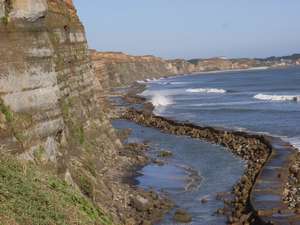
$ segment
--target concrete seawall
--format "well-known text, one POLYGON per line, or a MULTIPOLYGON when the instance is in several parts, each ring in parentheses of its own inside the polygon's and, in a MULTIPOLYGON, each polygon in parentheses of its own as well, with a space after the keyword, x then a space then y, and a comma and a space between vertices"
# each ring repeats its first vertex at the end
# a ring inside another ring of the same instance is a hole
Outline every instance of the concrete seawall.
POLYGON ((271 153, 267 161, 257 177, 257 178, 251 192, 250 199, 250 203, 252 207, 256 212, 261 221, 267 224, 282 225, 295 224, 300 224, 300 215, 289 209, 287 205, 282 201, 284 191, 289 178, 289 169, 293 164, 297 151, 288 143, 283 141, 279 138, 275 138, 267 136, 263 136, 263 137, 271 149, 271 153))
POLYGON ((131 109, 122 115, 124 119, 130 120, 142 125, 157 128, 165 132, 178 135, 183 135, 200 139, 227 147, 230 151, 247 161, 247 167, 243 176, 233 189, 234 197, 230 204, 232 208, 232 213, 228 216, 228 224, 256 224, 292 225, 300 224, 300 215, 288 208, 288 204, 284 203, 284 191, 289 180, 289 170, 296 158, 297 150, 288 143, 274 137, 218 128, 208 127, 204 127, 188 123, 179 122, 144 112, 131 109))

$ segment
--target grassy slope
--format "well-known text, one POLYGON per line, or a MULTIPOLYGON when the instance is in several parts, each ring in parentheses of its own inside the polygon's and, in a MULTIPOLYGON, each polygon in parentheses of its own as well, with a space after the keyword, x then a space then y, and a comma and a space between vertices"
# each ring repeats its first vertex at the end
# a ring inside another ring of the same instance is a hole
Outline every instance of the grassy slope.
POLYGON ((86 198, 78 191, 71 187, 63 181, 56 177, 41 171, 37 166, 30 164, 25 164, 18 161, 15 158, 1 155, 0 158, 0 225, 87 225, 108 225, 112 224, 109 219, 86 198))

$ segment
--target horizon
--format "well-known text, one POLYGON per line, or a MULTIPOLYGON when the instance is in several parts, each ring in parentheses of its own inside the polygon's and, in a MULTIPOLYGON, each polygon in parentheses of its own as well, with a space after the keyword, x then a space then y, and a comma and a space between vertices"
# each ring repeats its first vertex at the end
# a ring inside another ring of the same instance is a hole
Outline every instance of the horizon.
POLYGON ((184 59, 221 57, 234 58, 261 58, 290 55, 300 52, 300 26, 298 22, 300 18, 298 11, 300 7, 300 2, 295 0, 289 0, 284 3, 277 1, 268 0, 264 2, 258 0, 237 2, 232 0, 227 0, 221 3, 215 0, 211 1, 204 0, 200 2, 195 0, 191 0, 187 3, 179 0, 170 1, 166 0, 154 0, 150 2, 129 0, 125 2, 118 2, 114 0, 107 2, 96 2, 92 4, 87 4, 82 0, 74 0, 78 13, 85 27, 90 48, 103 51, 123 52, 130 55, 152 55, 163 58, 170 59, 180 58, 184 59))

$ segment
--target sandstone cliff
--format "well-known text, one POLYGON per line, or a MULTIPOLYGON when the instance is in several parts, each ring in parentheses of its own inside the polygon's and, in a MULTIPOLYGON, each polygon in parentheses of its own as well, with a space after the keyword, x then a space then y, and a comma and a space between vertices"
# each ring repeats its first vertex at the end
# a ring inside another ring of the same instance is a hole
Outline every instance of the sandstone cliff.
POLYGON ((103 85, 104 88, 116 87, 118 86, 127 85, 135 81, 149 79, 157 78, 174 75, 187 74, 209 71, 241 69, 247 69, 253 67, 263 66, 259 61, 250 59, 226 59, 222 58, 200 59, 186 60, 182 59, 168 60, 153 56, 133 56, 120 52, 98 52, 91 49, 90 53, 92 61, 96 69, 96 75, 103 85))
MULTIPOLYGON (((98 208, 87 212, 90 208, 84 205, 78 206, 82 213, 90 219, 90 223, 80 221, 80 212, 76 224, 110 224, 110 222, 98 220, 103 211, 118 224, 124 224, 127 217, 132 217, 129 204, 133 191, 126 185, 120 183, 123 167, 129 167, 132 161, 127 157, 118 155, 122 146, 104 113, 101 104, 98 102, 102 87, 96 78, 90 59, 83 27, 78 18, 71 0, 0 0, 0 144, 1 154, 8 153, 21 160, 22 165, 34 165, 41 175, 32 178, 40 181, 40 186, 30 187, 34 182, 28 182, 27 175, 21 181, 34 191, 45 186, 49 177, 58 176, 83 193, 89 204, 98 208), (22 164, 25 160, 32 163, 22 164)), ((37 215, 33 215, 15 205, 11 208, 16 214, 9 214, 4 209, 6 200, 1 197, 3 193, 0 193, 0 219, 6 217, 8 221, 14 220, 18 224, 36 224, 32 219, 37 215)), ((46 205, 40 206, 36 204, 37 208, 57 212, 64 206, 56 209, 48 198, 50 210, 46 205)), ((71 211, 76 214, 76 205, 69 204, 65 209, 70 212, 67 217, 73 218, 71 211)), ((35 195, 27 195, 24 201, 35 201, 29 197, 35 195)), ((11 193, 14 198, 19 199, 19 195, 11 193)), ((48 224, 61 224, 51 220, 48 224)), ((65 191, 59 199, 64 199, 64 193, 70 193, 65 191)), ((37 218, 42 223, 45 218, 37 218)), ((5 224, 15 224, 9 222, 5 224)))
POLYGON ((96 75, 105 88, 126 85, 138 80, 141 80, 149 78, 158 78, 163 76, 172 74, 176 74, 176 71, 173 71, 174 68, 172 64, 167 62, 160 58, 152 56, 132 56, 119 52, 97 52, 93 50, 91 53, 91 58, 94 64, 96 71, 96 75))
POLYGON ((258 67, 274 67, 296 65, 300 65, 300 58, 297 54, 287 57, 275 57, 263 59, 251 59, 247 58, 235 59, 229 59, 221 57, 217 58, 183 60, 185 59, 166 60, 153 56, 133 56, 120 52, 98 52, 92 49, 90 53, 92 61, 96 69, 96 75, 103 85, 105 89, 129 84, 135 81, 148 79, 159 78, 174 75, 188 74, 200 72, 248 69, 258 67))

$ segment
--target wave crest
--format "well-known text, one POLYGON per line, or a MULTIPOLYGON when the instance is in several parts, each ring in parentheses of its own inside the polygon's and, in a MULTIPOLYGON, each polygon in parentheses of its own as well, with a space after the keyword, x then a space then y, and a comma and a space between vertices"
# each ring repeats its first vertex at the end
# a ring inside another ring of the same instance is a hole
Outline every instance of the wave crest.
POLYGON ((162 106, 167 106, 173 104, 173 102, 171 98, 160 94, 156 94, 152 97, 151 102, 153 105, 153 106, 157 107, 162 106))
POLYGON ((292 101, 296 102, 300 101, 300 96, 290 95, 272 95, 262 94, 258 94, 254 96, 255 99, 269 101, 292 101))
POLYGON ((211 88, 190 88, 192 89, 187 89, 186 92, 195 93, 208 93, 223 94, 227 92, 227 91, 223 89, 211 88))
POLYGON ((300 151, 300 137, 290 137, 292 138, 287 138, 288 143, 289 142, 296 148, 300 151))

